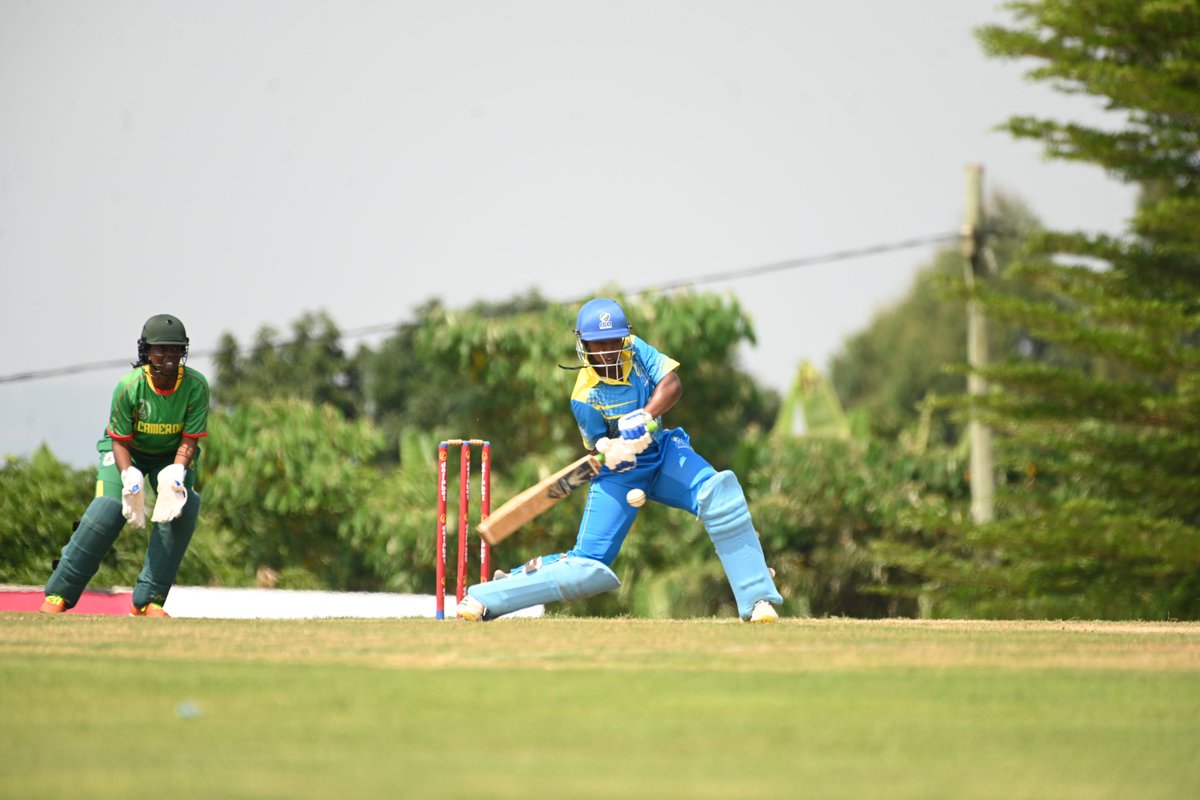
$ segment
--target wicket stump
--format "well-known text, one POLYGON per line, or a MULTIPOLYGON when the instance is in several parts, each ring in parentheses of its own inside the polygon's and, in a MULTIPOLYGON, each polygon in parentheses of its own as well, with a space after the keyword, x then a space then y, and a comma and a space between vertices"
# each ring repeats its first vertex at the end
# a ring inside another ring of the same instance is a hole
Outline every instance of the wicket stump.
MULTIPOLYGON (((481 447, 481 464, 480 521, 486 520, 490 514, 491 483, 491 442, 478 439, 453 439, 440 442, 437 450, 438 468, 436 546, 436 619, 445 620, 445 603, 447 548, 448 451, 451 446, 460 446, 460 465, 456 597, 456 602, 461 602, 467 590, 468 556, 468 538, 470 506, 470 467, 472 446, 481 447)), ((489 580, 490 562, 490 551, 488 543, 480 538, 480 583, 489 580)))

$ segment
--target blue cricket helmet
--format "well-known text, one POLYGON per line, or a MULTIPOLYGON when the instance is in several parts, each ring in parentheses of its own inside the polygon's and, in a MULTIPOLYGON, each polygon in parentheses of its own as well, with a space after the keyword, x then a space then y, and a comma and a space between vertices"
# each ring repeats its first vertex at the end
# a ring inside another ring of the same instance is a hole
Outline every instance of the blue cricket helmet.
POLYGON ((627 321, 624 311, 616 301, 606 298, 596 298, 585 303, 578 312, 575 332, 581 341, 593 341, 613 339, 622 339, 631 335, 632 330, 627 321))
POLYGON ((598 298, 589 301, 582 306, 577 316, 576 337, 576 352, 582 364, 604 382, 625 382, 632 367, 633 341, 632 330, 620 305, 612 299, 598 298), (619 344, 611 350, 589 350, 585 342, 602 342, 615 341, 619 344))

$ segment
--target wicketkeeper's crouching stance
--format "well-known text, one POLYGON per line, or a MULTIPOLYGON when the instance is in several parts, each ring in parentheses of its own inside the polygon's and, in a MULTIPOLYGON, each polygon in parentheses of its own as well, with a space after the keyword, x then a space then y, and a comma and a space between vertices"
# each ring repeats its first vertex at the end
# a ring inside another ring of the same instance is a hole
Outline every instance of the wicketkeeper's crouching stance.
POLYGON ((459 619, 488 620, 532 605, 585 598, 620 587, 620 582, 611 567, 640 509, 626 500, 629 490, 640 489, 648 499, 697 515, 710 536, 731 585, 741 618, 753 622, 775 622, 779 617, 773 605, 783 602, 765 560, 740 483, 731 471, 718 472, 694 450, 684 429, 663 429, 658 418, 678 402, 683 386, 675 371, 679 364, 633 334, 621 306, 611 299, 593 299, 580 308, 576 326, 577 352, 583 365, 570 400, 586 448, 604 453, 605 466, 591 483, 575 546, 569 552, 541 557, 509 572, 496 574, 501 579, 471 586, 456 611, 459 619))
POLYGON ((95 496, 63 551, 46 586, 42 612, 61 613, 75 605, 126 523, 143 528, 146 522, 145 482, 156 481, 158 496, 150 518, 154 524, 142 570, 133 591, 131 612, 138 616, 168 616, 162 608, 194 532, 200 509, 200 495, 194 490, 195 468, 199 455, 198 439, 205 437, 210 391, 204 375, 184 365, 189 340, 181 320, 163 313, 150 318, 143 326, 135 368, 121 378, 113 393, 108 425, 97 447, 100 455, 95 496))

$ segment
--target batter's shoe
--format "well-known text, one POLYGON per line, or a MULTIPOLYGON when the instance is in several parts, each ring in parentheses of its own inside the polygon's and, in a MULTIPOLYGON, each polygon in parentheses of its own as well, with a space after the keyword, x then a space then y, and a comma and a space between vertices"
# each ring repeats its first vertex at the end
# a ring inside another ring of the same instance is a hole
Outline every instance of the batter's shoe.
POLYGON ((774 623, 778 621, 779 617, 777 612, 768 600, 759 600, 752 609, 752 613, 748 621, 752 623, 774 623))
POLYGON ((487 612, 486 608, 476 599, 468 595, 462 601, 458 603, 456 610, 456 618, 469 621, 482 621, 487 612))
POLYGON ((40 608, 40 612, 45 613, 57 614, 64 613, 67 609, 64 598, 57 595, 48 595, 45 599, 40 608))
POLYGON ((170 616, 161 605, 154 603, 150 603, 145 606, 140 608, 134 606, 131 610, 131 616, 158 617, 166 618, 170 616))

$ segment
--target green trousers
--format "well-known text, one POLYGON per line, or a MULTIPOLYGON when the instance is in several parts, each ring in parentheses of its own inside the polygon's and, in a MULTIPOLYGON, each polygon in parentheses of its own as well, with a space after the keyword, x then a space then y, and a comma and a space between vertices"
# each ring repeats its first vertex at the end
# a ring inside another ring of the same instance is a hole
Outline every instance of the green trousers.
MULTIPOLYGON (((68 608, 75 605, 126 524, 121 509, 122 482, 111 453, 111 443, 106 450, 103 439, 100 444, 101 457, 97 478, 96 494, 62 552, 61 557, 46 585, 45 594, 62 596, 68 608)), ((185 485, 190 492, 180 516, 168 523, 153 523, 143 567, 135 584, 132 602, 139 609, 150 603, 163 604, 174 581, 195 529, 201 503, 200 495, 194 489, 195 463, 186 473, 185 485)), ((174 454, 155 456, 133 453, 134 465, 143 472, 147 485, 156 485, 158 472, 174 460, 174 454)), ((147 498, 147 520, 153 511, 147 498)))

